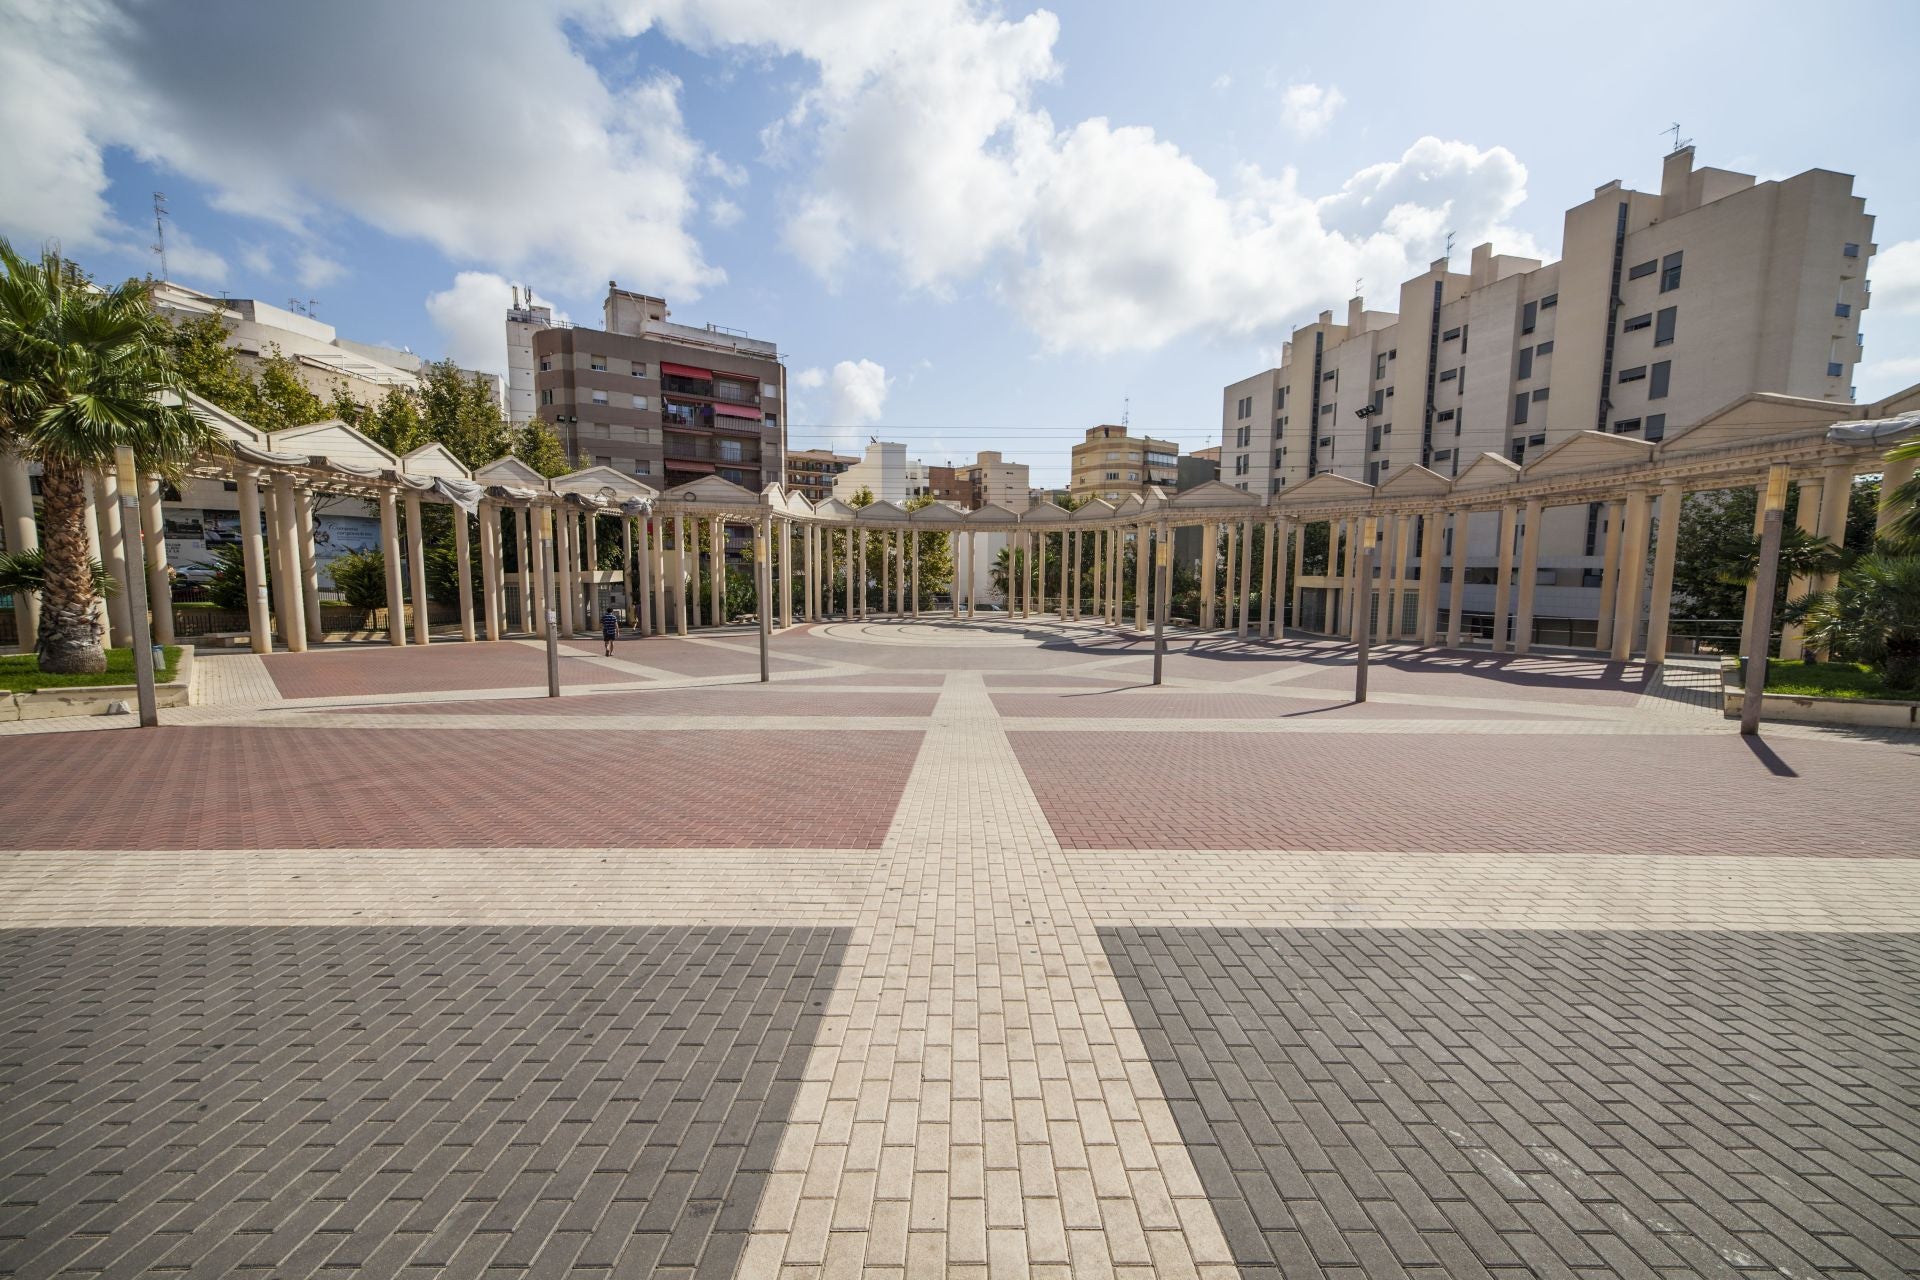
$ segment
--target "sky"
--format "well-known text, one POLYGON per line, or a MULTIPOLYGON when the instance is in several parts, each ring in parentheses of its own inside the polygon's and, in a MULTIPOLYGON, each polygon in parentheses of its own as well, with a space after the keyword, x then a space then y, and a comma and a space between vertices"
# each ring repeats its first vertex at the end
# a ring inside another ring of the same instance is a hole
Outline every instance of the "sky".
POLYGON ((1072 442, 1111 421, 1194 448, 1218 442, 1222 386, 1273 365, 1291 329, 1361 290, 1383 299, 1454 240, 1457 266, 1477 242, 1528 256, 1557 257, 1563 211, 1612 178, 1653 190, 1676 121, 1702 164, 1779 178, 1817 167, 1849 173, 1878 223, 1858 393, 1867 400, 1920 381, 1920 175, 1910 137, 1920 5, 1897 3, 1378 4, 1370 7, 1104 2, 993 6, 968 0, 527 0, 269 5, 242 0, 0 0, 0 234, 29 249, 52 237, 98 276, 156 273, 152 193, 166 192, 168 273, 181 284, 282 304, 297 298, 346 336, 503 371, 503 312, 517 283, 579 322, 597 323, 607 281, 666 297, 676 322, 724 325, 777 341, 791 372, 790 446, 852 448, 877 435, 932 463, 965 462, 985 448, 1031 464, 1035 483, 1063 484, 1072 442))

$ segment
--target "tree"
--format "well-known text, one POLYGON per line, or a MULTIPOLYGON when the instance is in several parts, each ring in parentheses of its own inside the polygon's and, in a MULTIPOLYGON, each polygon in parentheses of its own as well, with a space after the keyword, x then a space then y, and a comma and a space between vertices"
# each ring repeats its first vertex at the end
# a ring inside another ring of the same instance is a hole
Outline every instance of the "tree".
MULTIPOLYGON (((918 561, 921 598, 925 600, 952 591, 955 569, 951 539, 945 531, 932 532, 916 532, 910 535, 918 561)), ((937 500, 929 495, 921 495, 908 501, 905 506, 908 511, 916 511, 933 504, 937 500)))
POLYGON ((348 605, 361 610, 383 609, 387 604, 384 554, 378 550, 346 552, 332 560, 328 567, 334 585, 348 605))
MULTIPOLYGON (((41 593, 45 579, 45 557, 42 549, 35 548, 11 553, 0 552, 0 595, 18 596, 41 593)), ((119 586, 99 560, 91 560, 94 590, 102 597, 112 594, 119 586)))
MULTIPOLYGON (((1889 494, 1881 495, 1882 501, 1895 512, 1888 532, 1890 540, 1903 549, 1910 551, 1920 551, 1920 471, 1889 494)), ((1886 456, 1887 461, 1903 461, 1920 459, 1920 437, 1896 445, 1886 456)))
POLYGON ((87 530, 89 478, 115 464, 115 447, 132 447, 140 473, 176 475, 201 452, 222 447, 222 438, 179 399, 184 387, 172 362, 171 329, 152 307, 148 286, 133 279, 107 290, 95 287, 75 264, 50 249, 32 263, 0 239, 0 414, 0 443, 42 467, 44 579, 39 647, 41 670, 53 673, 101 673, 106 667, 87 530))
MULTIPOLYGON (((247 609, 248 598, 243 549, 237 545, 228 544, 218 547, 214 553, 216 568, 207 585, 208 599, 219 607, 229 609, 247 609)), ((271 584, 271 563, 263 563, 263 584, 271 584)))
POLYGON ((1877 552, 1860 557, 1843 571, 1834 590, 1809 595, 1788 605, 1784 620, 1801 626, 1810 645, 1831 649, 1838 656, 1873 665, 1891 690, 1920 690, 1920 555, 1877 552))
POLYGON ((328 416, 328 404, 302 381, 297 363, 274 347, 260 362, 257 372, 248 371, 229 342, 230 333, 219 316, 209 315, 182 324, 168 335, 168 342, 181 382, 190 390, 257 427, 270 432, 318 421, 328 416))

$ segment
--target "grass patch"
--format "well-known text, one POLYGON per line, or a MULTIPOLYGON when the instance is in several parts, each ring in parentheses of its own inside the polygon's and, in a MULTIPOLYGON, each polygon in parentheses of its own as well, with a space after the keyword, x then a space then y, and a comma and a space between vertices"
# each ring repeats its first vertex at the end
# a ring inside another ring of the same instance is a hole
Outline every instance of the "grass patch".
POLYGON ((1775 660, 1768 664, 1766 692, 1783 695, 1902 700, 1913 697, 1912 693, 1897 692, 1887 687, 1879 676, 1863 664, 1837 662, 1815 663, 1775 660))
MULTIPOLYGON (((75 687, 105 685, 132 685, 136 680, 132 650, 127 647, 106 650, 107 670, 101 674, 56 674, 40 672, 35 654, 0 655, 0 688, 12 692, 28 692, 44 688, 75 687)), ((156 683, 164 683, 173 679, 181 653, 179 646, 165 646, 164 651, 165 666, 156 671, 156 683)))

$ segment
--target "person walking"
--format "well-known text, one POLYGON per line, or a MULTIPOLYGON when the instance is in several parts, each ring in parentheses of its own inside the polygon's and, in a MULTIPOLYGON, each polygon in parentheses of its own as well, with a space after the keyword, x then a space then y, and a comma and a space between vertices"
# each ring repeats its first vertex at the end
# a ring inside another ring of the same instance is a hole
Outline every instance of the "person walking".
POLYGON ((601 627, 605 656, 613 657, 618 621, 613 609, 609 606, 601 617, 601 627))

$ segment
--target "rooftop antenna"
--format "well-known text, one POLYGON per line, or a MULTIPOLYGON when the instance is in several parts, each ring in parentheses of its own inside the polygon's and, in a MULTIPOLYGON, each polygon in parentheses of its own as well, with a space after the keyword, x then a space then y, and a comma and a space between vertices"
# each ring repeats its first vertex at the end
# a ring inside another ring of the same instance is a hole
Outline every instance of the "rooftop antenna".
POLYGON ((1125 430, 1130 427, 1130 397, 1123 397, 1123 404, 1122 425, 1125 430))
POLYGON ((310 298, 307 301, 305 314, 311 317, 317 316, 317 300, 310 298))
POLYGON ((167 215, 167 198, 164 192, 155 191, 153 195, 153 205, 156 230, 156 239, 151 249, 160 259, 160 273, 163 280, 169 277, 164 240, 164 219, 167 215))
POLYGON ((1692 139, 1684 139, 1680 138, 1681 126, 1676 122, 1669 127, 1658 132, 1665 134, 1673 134, 1673 144, 1669 153, 1677 152, 1684 147, 1692 145, 1692 139))
POLYGON ((1455 231, 1449 230, 1446 235, 1445 248, 1445 256, 1449 263, 1452 255, 1455 238, 1455 231))

